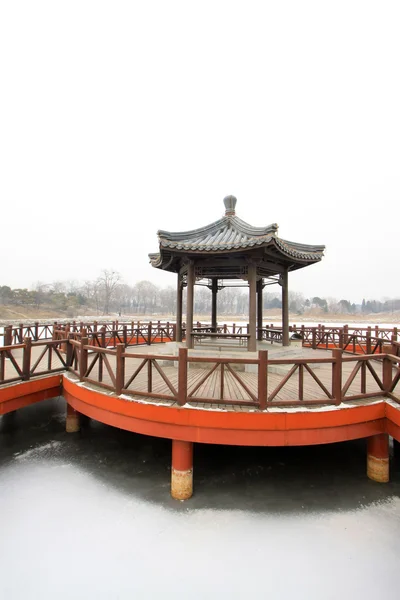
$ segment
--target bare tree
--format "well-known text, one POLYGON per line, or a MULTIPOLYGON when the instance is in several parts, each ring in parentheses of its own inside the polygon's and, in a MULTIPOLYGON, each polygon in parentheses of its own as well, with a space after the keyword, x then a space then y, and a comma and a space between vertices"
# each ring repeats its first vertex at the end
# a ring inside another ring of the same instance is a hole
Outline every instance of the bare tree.
POLYGON ((97 281, 99 289, 102 295, 103 301, 103 314, 109 314, 110 310, 110 305, 114 295, 116 288, 118 284, 122 279, 121 275, 116 271, 112 269, 104 269, 101 274, 97 281))

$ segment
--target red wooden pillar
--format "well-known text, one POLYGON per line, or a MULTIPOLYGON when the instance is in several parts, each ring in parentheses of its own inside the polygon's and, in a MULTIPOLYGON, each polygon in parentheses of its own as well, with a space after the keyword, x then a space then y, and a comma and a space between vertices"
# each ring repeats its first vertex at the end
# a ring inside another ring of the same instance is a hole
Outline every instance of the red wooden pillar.
POLYGON ((67 403, 66 420, 66 432, 71 433, 80 432, 80 413, 74 409, 71 405, 67 403))
POLYGON ((176 440, 172 440, 172 457, 171 480, 171 494, 174 499, 181 500, 189 499, 192 495, 193 491, 193 443, 191 442, 176 440))
POLYGON ((389 441, 388 434, 378 434, 367 438, 367 475, 371 480, 382 483, 385 483, 389 481, 389 441))

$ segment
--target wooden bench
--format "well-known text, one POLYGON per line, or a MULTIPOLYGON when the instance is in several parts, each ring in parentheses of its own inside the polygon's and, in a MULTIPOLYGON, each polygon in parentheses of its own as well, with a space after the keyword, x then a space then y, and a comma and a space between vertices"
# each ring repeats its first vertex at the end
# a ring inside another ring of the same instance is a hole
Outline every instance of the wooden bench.
MULTIPOLYGON (((212 340, 221 340, 222 342, 232 340, 239 340, 239 346, 244 346, 248 347, 248 342, 251 334, 216 333, 212 332, 201 332, 195 331, 191 333, 194 344, 197 342, 202 345, 211 345, 215 347, 216 343, 212 340)), ((220 343, 220 349, 222 346, 226 347, 230 346, 231 348, 235 344, 224 343, 220 343)))

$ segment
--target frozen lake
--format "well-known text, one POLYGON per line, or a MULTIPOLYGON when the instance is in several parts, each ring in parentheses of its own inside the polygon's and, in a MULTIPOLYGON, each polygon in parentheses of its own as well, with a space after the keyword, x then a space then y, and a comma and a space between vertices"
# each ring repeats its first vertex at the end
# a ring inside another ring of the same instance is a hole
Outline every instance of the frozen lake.
POLYGON ((0 419, 0 598, 15 599, 125 599, 140 598, 238 599, 259 598, 309 600, 399 598, 400 582, 400 474, 392 468, 391 483, 384 485, 368 481, 365 472, 365 445, 363 441, 309 448, 240 448, 199 445, 195 446, 194 497, 184 504, 169 497, 170 442, 129 433, 89 421, 78 435, 64 433, 64 401, 57 398, 0 419))

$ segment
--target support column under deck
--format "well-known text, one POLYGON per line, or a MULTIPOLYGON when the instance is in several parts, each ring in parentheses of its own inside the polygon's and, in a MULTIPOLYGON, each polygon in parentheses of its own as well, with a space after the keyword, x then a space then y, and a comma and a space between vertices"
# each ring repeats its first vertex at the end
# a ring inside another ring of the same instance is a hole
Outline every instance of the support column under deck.
POLYGON ((283 346, 290 346, 289 337, 289 313, 288 290, 288 271, 286 268, 282 274, 282 342, 283 346))
POLYGON ((213 277, 212 281, 212 285, 211 292, 212 290, 211 322, 212 332, 215 333, 217 332, 217 303, 218 283, 218 279, 213 277))
POLYGON ((400 471, 400 442, 393 438, 393 464, 394 468, 397 472, 400 471))
POLYGON ((66 432, 71 433, 80 432, 81 417, 80 413, 74 409, 71 405, 67 403, 66 408, 66 432))
POLYGON ((172 457, 171 480, 171 494, 174 499, 181 500, 189 499, 193 493, 193 443, 191 442, 176 440, 172 440, 172 457))
POLYGON ((249 331, 250 337, 248 345, 248 350, 254 352, 256 351, 257 347, 257 326, 256 322, 257 314, 256 294, 257 296, 256 286, 256 282, 257 270, 255 265, 249 265, 248 270, 249 296, 249 331))
POLYGON ((367 439, 367 475, 371 480, 382 483, 385 483, 389 481, 389 441, 388 434, 379 434, 372 436, 367 439))
POLYGON ((188 266, 187 277, 187 298, 186 321, 186 345, 188 349, 193 348, 193 340, 192 336, 193 328, 194 301, 194 284, 195 280, 194 263, 191 261, 188 266))
POLYGON ((180 274, 178 272, 177 281, 177 294, 176 317, 176 342, 182 342, 182 314, 183 296, 183 292, 182 279, 180 274))

